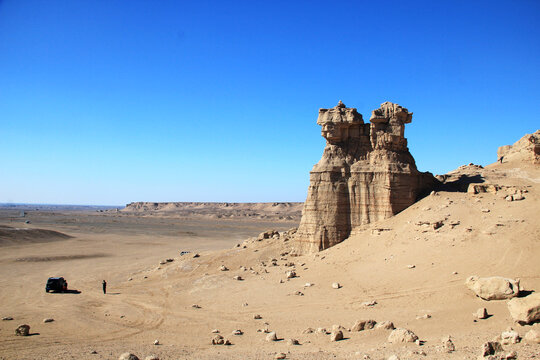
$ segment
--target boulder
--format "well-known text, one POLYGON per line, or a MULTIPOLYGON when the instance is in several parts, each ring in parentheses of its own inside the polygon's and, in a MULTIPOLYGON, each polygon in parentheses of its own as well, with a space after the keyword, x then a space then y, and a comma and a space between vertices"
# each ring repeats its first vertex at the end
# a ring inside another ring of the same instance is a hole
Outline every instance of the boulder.
POLYGON ((417 336, 411 331, 407 329, 399 328, 393 330, 390 334, 388 338, 388 342, 393 343, 397 343, 414 342, 418 340, 418 336, 417 336))
POLYGON ((509 311, 513 319, 518 323, 522 325, 526 324, 530 324, 540 321, 540 293, 534 293, 522 298, 516 298, 512 299, 507 303, 509 311))
POLYGON ((20 336, 28 336, 30 331, 30 326, 25 324, 21 324, 23 325, 19 325, 15 330, 15 335, 20 336))
POLYGON ((139 358, 135 355, 131 353, 127 352, 126 353, 122 353, 119 357, 118 360, 139 360, 139 358))
POLYGON ((395 329, 393 322, 388 321, 384 321, 376 324, 376 329, 382 329, 391 330, 395 329))
POLYGON ((529 342, 530 343, 535 343, 540 344, 540 330, 532 329, 526 333, 524 337, 525 341, 529 342))
POLYGON ((334 330, 330 335, 330 340, 333 341, 338 341, 343 339, 343 332, 340 330, 334 330))
POLYGON ((437 181, 431 174, 418 172, 414 159, 408 149, 404 134, 405 124, 412 122, 412 114, 405 108, 389 102, 383 103, 380 108, 373 111, 369 123, 365 124, 361 114, 354 108, 347 108, 341 101, 332 109, 320 109, 317 123, 322 127, 321 134, 327 141, 321 160, 315 165, 310 173, 310 183, 298 230, 294 238, 296 251, 300 253, 314 252, 326 249, 341 242, 366 224, 386 219, 398 213, 414 203, 419 195, 434 186, 437 181))
POLYGON ((501 300, 513 298, 519 294, 519 279, 516 280, 502 277, 489 277, 481 278, 477 276, 471 276, 465 282, 466 286, 476 294, 476 296, 488 301, 493 300, 501 300))

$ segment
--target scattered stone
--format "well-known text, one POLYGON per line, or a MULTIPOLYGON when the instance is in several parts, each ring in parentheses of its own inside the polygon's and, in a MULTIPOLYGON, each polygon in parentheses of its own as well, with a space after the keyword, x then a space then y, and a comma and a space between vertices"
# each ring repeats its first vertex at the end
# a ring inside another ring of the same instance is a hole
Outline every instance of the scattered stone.
POLYGON ((221 265, 220 267, 220 271, 228 271, 229 270, 225 265, 221 265))
POLYGON ((244 280, 241 276, 237 275, 233 277, 233 279, 238 281, 242 281, 244 280))
POLYGON ((338 341, 343 339, 343 332, 340 330, 333 330, 330 336, 330 340, 333 341, 338 341))
POLYGON ((360 305, 367 307, 371 307, 376 305, 377 303, 376 299, 371 301, 364 302, 360 305))
POLYGON ((410 269, 414 269, 416 266, 412 264, 406 266, 408 267, 406 268, 410 269))
POLYGON ((486 308, 480 308, 472 315, 475 317, 479 319, 485 319, 489 316, 486 308))
POLYGON ((2 320, 5 321, 9 321, 14 320, 14 318, 9 316, 7 317, 3 317, 2 320))
POLYGON ((225 339, 224 344, 225 345, 230 346, 228 345, 232 345, 233 344, 229 341, 231 340, 225 339))
POLYGON ((193 258, 197 258, 200 257, 200 254, 196 253, 193 255, 193 258))
POLYGON ((455 346, 453 342, 452 341, 450 336, 447 337, 442 339, 443 347, 444 351, 449 353, 455 351, 455 346))
POLYGON ((310 334, 315 332, 316 330, 310 327, 302 331, 302 334, 310 334))
POLYGON ((242 331, 238 329, 236 331, 235 329, 232 333, 232 335, 234 335, 238 336, 243 335, 243 331, 242 331))
POLYGON ((193 304, 192 307, 193 308, 200 309, 201 307, 201 306, 197 304, 193 304))
POLYGON ((95 350, 93 350, 89 353, 92 354, 97 354, 99 353, 95 350))
POLYGON ((55 320, 52 318, 45 318, 44 320, 43 318, 43 323, 47 323, 52 322, 55 320))
POLYGON ((360 331, 371 329, 373 329, 377 323, 373 320, 357 320, 353 326, 352 325, 351 331, 357 332, 360 331))
POLYGON ((485 357, 486 356, 494 355, 499 352, 500 352, 504 351, 500 343, 495 341, 491 341, 493 342, 487 342, 482 345, 481 350, 481 356, 485 357))
POLYGON ((377 329, 384 329, 391 330, 395 329, 393 322, 387 321, 382 321, 384 322, 377 323, 376 326, 377 329))
POLYGON ((286 274, 287 279, 295 278, 297 276, 295 271, 293 270, 289 271, 287 271, 286 274))
POLYGON ((525 334, 524 338, 527 342, 540 344, 540 330, 532 329, 525 334))
POLYGON ((23 325, 19 325, 15 330, 15 335, 20 336, 28 336, 30 331, 30 326, 25 324, 21 324, 23 325))
POLYGON ((308 282, 304 284, 304 287, 309 287, 313 286, 313 284, 308 282))
POLYGON ((342 287, 338 282, 334 282, 333 284, 332 282, 332 288, 336 289, 340 289, 342 287))
POLYGON ((394 354, 390 356, 386 359, 389 360, 400 360, 400 358, 396 355, 394 354))
POLYGON ((122 354, 121 354, 118 359, 119 360, 139 360, 139 358, 135 355, 131 353, 127 352, 122 354))
POLYGON ((494 277, 480 278, 477 276, 470 276, 465 283, 467 287, 471 290, 479 297, 487 301, 509 299, 518 295, 519 293, 519 279, 512 279, 500 277, 494 277))
POLYGON ((156 339, 153 344, 157 346, 157 345, 161 345, 160 344, 159 340, 156 339))
POLYGON ((517 359, 518 355, 516 351, 512 351, 508 353, 501 357, 501 359, 506 360, 510 360, 517 359))
POLYGON ((211 343, 213 345, 223 345, 225 341, 224 340, 223 336, 219 335, 216 335, 212 338, 211 343))
POLYGON ((320 328, 317 328, 316 332, 320 334, 324 334, 324 335, 328 334, 328 332, 326 328, 318 327, 320 328))
POLYGON ((274 358, 275 359, 286 359, 287 355, 288 354, 282 353, 277 353, 274 358))
POLYGON ((520 342, 521 338, 517 332, 511 328, 510 328, 501 333, 501 340, 502 344, 506 345, 511 344, 515 344, 520 342))
POLYGON ((509 311, 512 317, 515 321, 521 325, 527 324, 531 324, 540 321, 540 293, 534 293, 522 298, 516 298, 512 299, 507 303, 509 311))
POLYGON ((388 342, 393 343, 414 342, 418 340, 418 337, 411 331, 407 329, 399 328, 393 330, 390 334, 388 338, 388 342))
POLYGON ((214 329, 210 332, 215 333, 216 333, 216 334, 221 332, 217 329, 214 329))
POLYGON ((432 316, 429 314, 426 314, 418 316, 415 318, 418 320, 426 319, 430 319, 432 316))
POLYGON ((275 341, 279 340, 277 338, 276 332, 270 332, 266 337, 266 341, 271 342, 271 341, 275 341))
POLYGON ((143 360, 159 360, 159 357, 156 355, 150 355, 144 358, 146 359, 143 360))
POLYGON ((480 210, 485 213, 489 213, 490 211, 490 209, 484 208, 480 210))
POLYGON ((262 319, 262 316, 258 314, 256 314, 256 316, 255 314, 253 318, 256 319, 262 319))
POLYGON ((290 345, 299 345, 299 341, 297 339, 291 338, 292 339, 287 339, 287 344, 290 345))
POLYGON ((300 291, 296 291, 292 294, 294 295, 301 296, 305 296, 303 295, 305 294, 300 291))

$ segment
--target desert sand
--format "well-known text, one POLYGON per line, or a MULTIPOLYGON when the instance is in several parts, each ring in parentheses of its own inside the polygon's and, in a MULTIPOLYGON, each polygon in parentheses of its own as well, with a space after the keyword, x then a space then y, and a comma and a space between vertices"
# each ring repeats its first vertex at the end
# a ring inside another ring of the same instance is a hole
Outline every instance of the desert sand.
MULTIPOLYGON (((520 278, 521 296, 540 291, 540 167, 528 159, 510 158, 485 167, 463 166, 445 178, 469 177, 500 186, 495 192, 435 191, 391 218, 365 225, 344 241, 321 252, 293 256, 294 237, 285 231, 298 225, 298 220, 261 219, 248 216, 217 218, 206 212, 193 217, 170 212, 71 210, 30 210, 21 218, 19 209, 4 208, 0 213, 0 258, 1 316, 14 319, 0 321, 0 359, 117 359, 123 352, 130 352, 142 359, 153 354, 162 359, 272 359, 281 352, 289 359, 386 359, 395 354, 401 359, 477 359, 483 345, 511 327, 523 338, 530 329, 540 330, 540 324, 519 325, 511 318, 506 300, 483 301, 464 285, 468 276, 520 278), (349 332, 357 320, 391 321, 396 328, 410 329, 420 338, 418 343, 388 343, 391 330, 380 328, 349 332), (70 288, 81 293, 45 293, 45 281, 50 276, 65 276, 70 288), (333 326, 341 326, 344 339, 336 342, 322 328, 332 331, 333 326), (29 324, 31 336, 14 336, 18 324, 29 324), (211 345, 215 330, 232 345, 211 345), (472 316, 479 308, 487 308, 487 320, 472 316), (448 354, 444 344, 449 335, 456 349, 448 354), (258 234, 270 229, 277 235, 257 239, 258 234), (267 332, 275 332, 279 341, 266 341, 267 332), (520 192, 522 200, 509 201, 506 196, 520 192), (102 294, 101 280, 109 282, 107 295, 102 294), (292 345, 290 339, 298 340, 298 345, 292 345), (55 320, 44 324, 45 317, 55 320)), ((505 354, 515 351, 519 359, 539 359, 540 344, 524 341, 503 346, 505 354)))

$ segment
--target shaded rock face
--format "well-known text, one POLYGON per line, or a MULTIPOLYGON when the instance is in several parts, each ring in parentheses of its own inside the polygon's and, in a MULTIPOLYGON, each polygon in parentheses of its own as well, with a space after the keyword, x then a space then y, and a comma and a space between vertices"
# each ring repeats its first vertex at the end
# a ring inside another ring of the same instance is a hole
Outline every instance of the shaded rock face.
POLYGON ((301 222, 296 237, 297 250, 302 253, 323 250, 340 242, 347 238, 362 225, 388 218, 403 210, 415 202, 421 192, 426 191, 435 185, 436 181, 431 174, 418 172, 415 162, 407 147, 407 141, 404 136, 405 124, 410 123, 413 115, 405 108, 389 102, 383 103, 380 108, 373 111, 369 123, 364 123, 362 116, 355 108, 348 108, 340 101, 336 107, 329 109, 320 109, 317 122, 322 128, 322 135, 327 141, 321 160, 315 165, 310 173, 310 182, 307 199, 304 205, 301 222))

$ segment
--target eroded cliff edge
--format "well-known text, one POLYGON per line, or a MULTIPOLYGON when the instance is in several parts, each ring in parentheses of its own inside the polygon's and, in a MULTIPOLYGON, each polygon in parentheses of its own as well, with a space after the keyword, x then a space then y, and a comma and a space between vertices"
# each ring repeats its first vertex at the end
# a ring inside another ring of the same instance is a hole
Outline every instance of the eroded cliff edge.
POLYGON ((404 133, 405 124, 412 122, 412 114, 405 108, 390 102, 383 103, 380 108, 373 111, 369 123, 364 123, 362 116, 355 108, 347 108, 341 101, 332 109, 320 109, 317 122, 322 128, 322 135, 327 141, 321 160, 315 165, 310 173, 310 183, 298 231, 295 238, 296 251, 300 253, 319 251, 340 243, 351 235, 360 226, 387 218, 396 214, 414 203, 422 193, 429 191, 438 182, 431 173, 418 172, 414 159, 408 149, 404 133))

